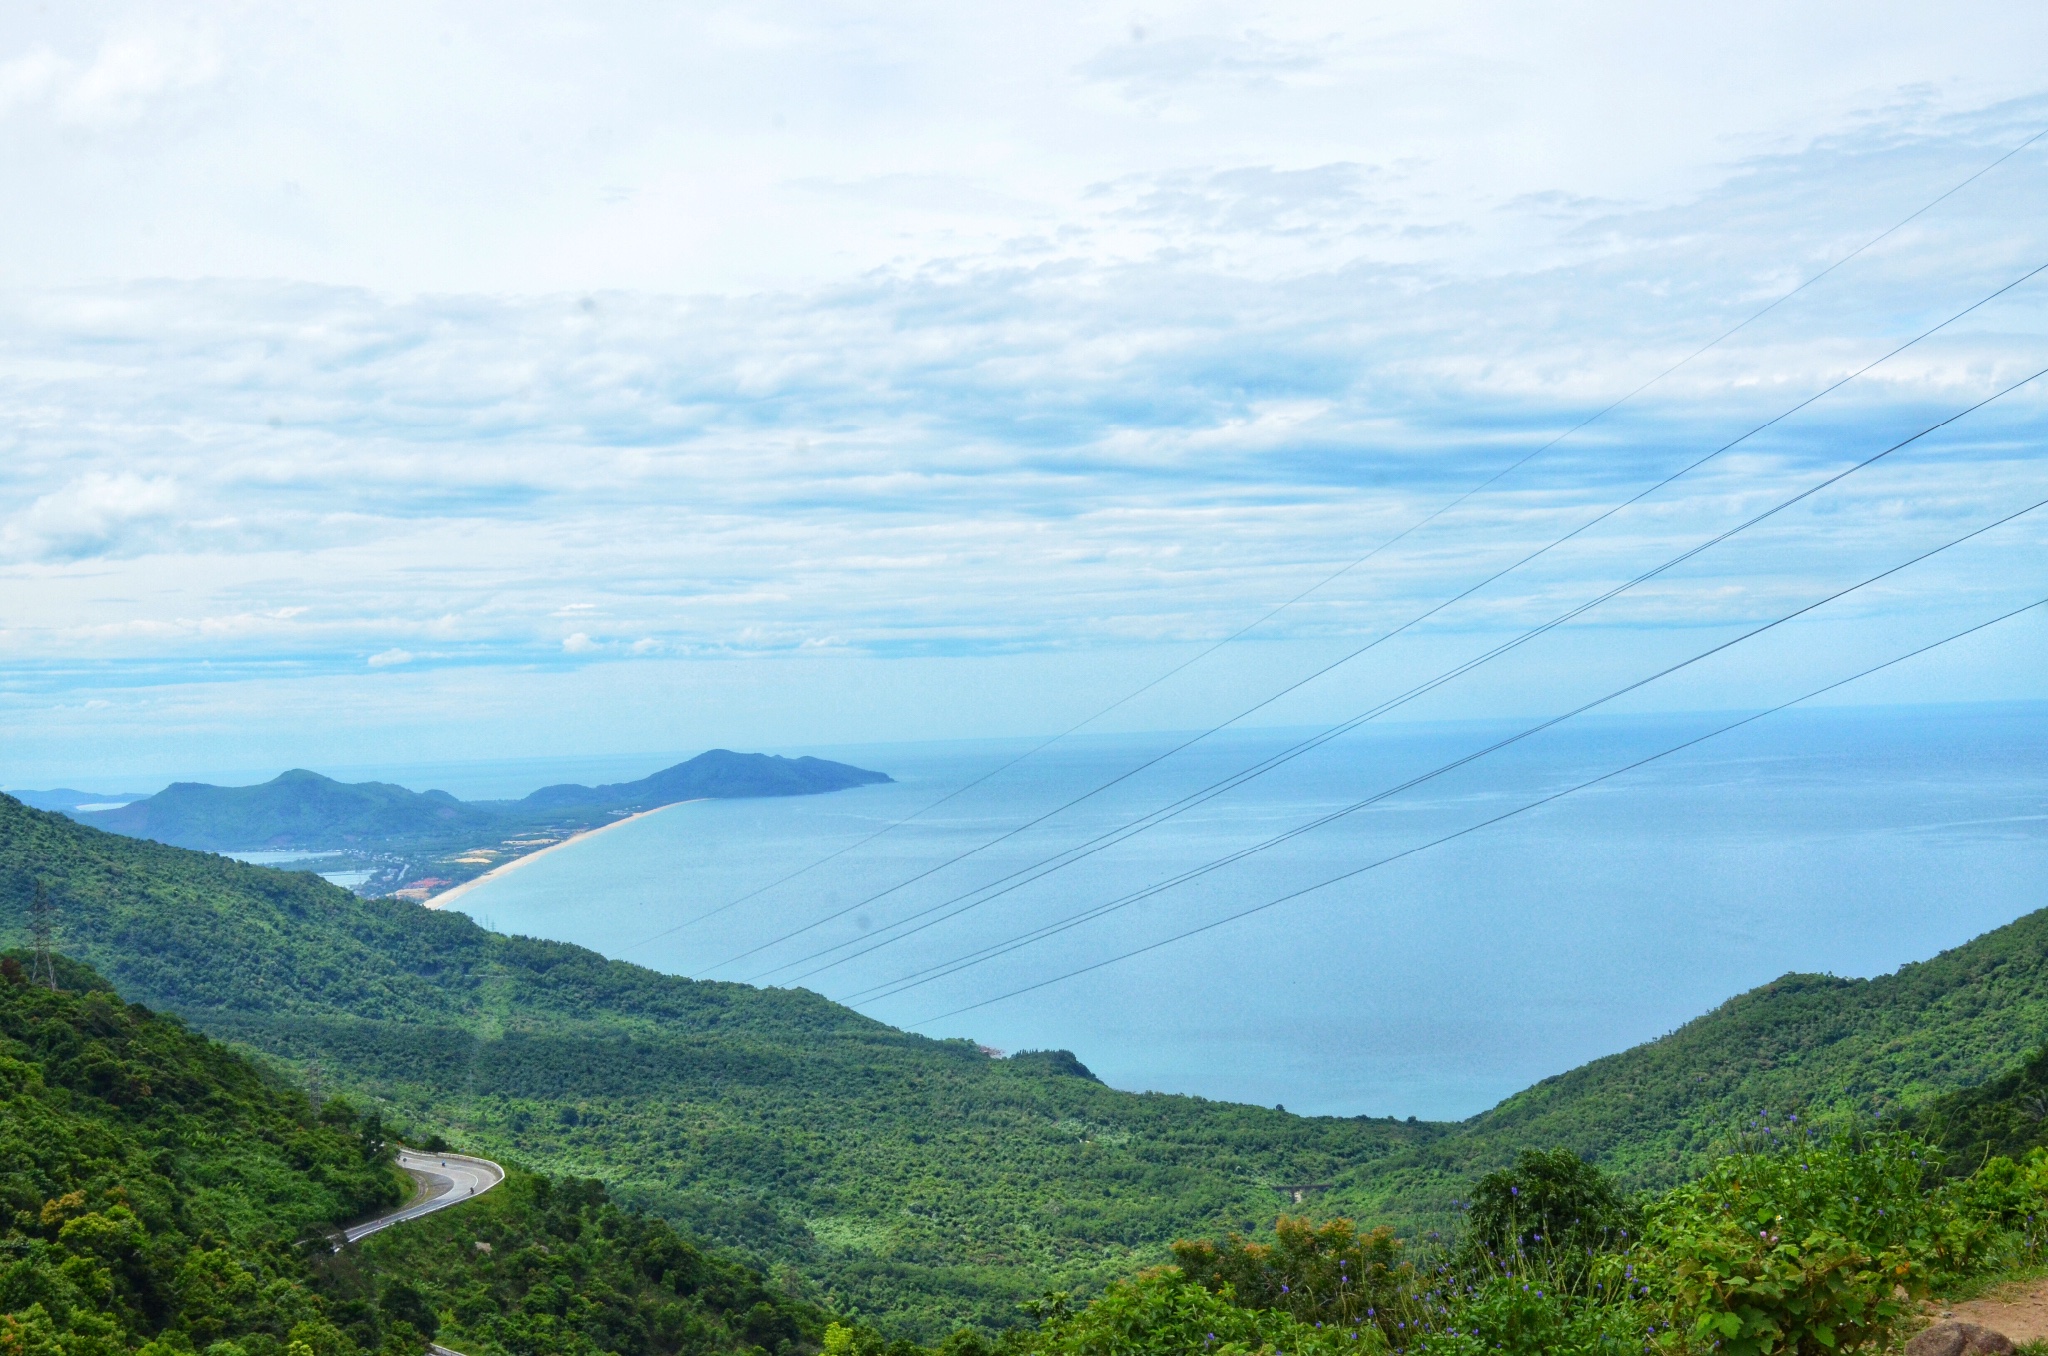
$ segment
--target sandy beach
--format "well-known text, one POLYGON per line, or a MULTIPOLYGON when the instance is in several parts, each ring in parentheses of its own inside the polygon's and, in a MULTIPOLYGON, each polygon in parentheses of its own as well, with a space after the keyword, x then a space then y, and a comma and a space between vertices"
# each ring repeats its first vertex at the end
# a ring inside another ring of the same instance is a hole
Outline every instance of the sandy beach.
POLYGON ((506 861, 423 902, 424 908, 437 909, 490 880, 549 854, 646 817, 686 804, 694 803, 701 798, 675 802, 633 814, 596 828, 580 832, 551 845, 506 861))

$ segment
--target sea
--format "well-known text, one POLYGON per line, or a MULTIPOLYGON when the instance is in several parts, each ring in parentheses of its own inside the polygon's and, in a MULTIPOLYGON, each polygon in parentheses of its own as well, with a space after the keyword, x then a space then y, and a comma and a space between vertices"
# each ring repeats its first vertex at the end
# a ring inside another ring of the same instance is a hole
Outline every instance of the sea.
MULTIPOLYGON (((886 1023, 1001 1050, 1069 1049, 1109 1085, 1287 1107, 1301 1113, 1462 1119, 1541 1079, 1668 1032, 1743 991, 1793 971, 1871 978, 1933 955, 2048 904, 2048 703, 1791 711, 1658 758, 1733 718, 1722 712, 1576 722, 1439 772, 1523 727, 1487 722, 1371 727, 1292 753, 1318 732, 1294 729, 855 746, 799 750, 887 772, 894 782, 829 795, 681 804, 542 856, 465 894, 454 905, 496 930, 567 941, 680 976, 812 989, 886 1023)), ((639 776, 682 755, 375 769, 378 775, 474 797, 517 795, 545 781, 639 776)))

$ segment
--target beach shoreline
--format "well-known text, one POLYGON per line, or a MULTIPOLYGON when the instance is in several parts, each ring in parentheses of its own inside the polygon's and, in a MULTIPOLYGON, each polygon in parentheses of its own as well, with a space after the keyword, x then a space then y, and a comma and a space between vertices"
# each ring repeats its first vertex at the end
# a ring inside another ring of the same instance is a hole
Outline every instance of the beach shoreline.
POLYGON ((708 798, 699 797, 688 800, 678 801, 636 813, 597 827, 579 832, 550 845, 511 859, 422 902, 424 908, 437 909, 482 884, 553 852, 647 817, 681 805, 695 803, 708 798))

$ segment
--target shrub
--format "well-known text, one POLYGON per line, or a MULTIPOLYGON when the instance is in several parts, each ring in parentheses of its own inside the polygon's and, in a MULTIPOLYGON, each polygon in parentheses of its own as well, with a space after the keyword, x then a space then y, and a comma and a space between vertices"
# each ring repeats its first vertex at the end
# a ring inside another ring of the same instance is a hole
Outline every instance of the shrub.
POLYGON ((1571 1295, 1535 1276, 1499 1274, 1473 1288, 1410 1348, 1439 1356, 1612 1356, 1645 1351, 1652 1343, 1652 1320, 1645 1308, 1628 1300, 1591 1300, 1571 1295))
POLYGON ((1283 1310, 1241 1308, 1228 1288, 1213 1292, 1173 1267, 1161 1267, 1113 1284, 1085 1310, 1048 1317, 1034 1346, 1045 1356, 1256 1356, 1333 1356, 1337 1353, 1384 1353, 1385 1341, 1374 1325, 1306 1324, 1283 1310))
POLYGON ((1635 1211, 1606 1175, 1567 1148, 1521 1152, 1513 1167, 1489 1173, 1475 1185, 1468 1216, 1466 1242, 1467 1261, 1486 1255, 1503 1260, 1539 1252, 1560 1262, 1624 1248, 1636 1226, 1635 1211))
POLYGON ((1231 1293, 1239 1304, 1250 1308, 1283 1310, 1304 1323, 1349 1326, 1372 1322, 1391 1332, 1408 1313, 1418 1283, 1414 1266, 1402 1258, 1402 1243, 1384 1225, 1361 1234, 1352 1220, 1339 1218, 1319 1225, 1301 1217, 1281 1216, 1276 1223, 1274 1244, 1257 1243, 1233 1233, 1223 1243, 1178 1241, 1172 1247, 1184 1276, 1215 1293, 1231 1293))
POLYGON ((1928 1190, 1939 1165, 1923 1144, 1900 1136, 1872 1136, 1860 1143, 1844 1140, 1724 1158, 1695 1182, 1663 1197, 1650 1211, 1640 1263, 1676 1319, 1688 1322, 1693 1338, 1732 1356, 1763 1356, 1783 1352, 1811 1356, 1886 1341, 1912 1299, 1924 1295, 1935 1276, 1952 1271, 1965 1254, 1968 1226, 1945 1191, 1928 1190))

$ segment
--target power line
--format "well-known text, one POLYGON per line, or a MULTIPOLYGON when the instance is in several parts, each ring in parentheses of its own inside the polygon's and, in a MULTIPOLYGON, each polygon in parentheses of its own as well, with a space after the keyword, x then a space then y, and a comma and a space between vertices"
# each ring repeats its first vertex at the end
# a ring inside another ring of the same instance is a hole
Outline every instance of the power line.
POLYGON ((1213 921, 1053 977, 923 1019, 913 1025, 925 1025, 1033 992, 1193 937, 1469 835, 1600 784, 1837 689, 2048 604, 2044 597, 1817 689, 1562 790, 1550 794, 1464 828, 1213 921))
MULTIPOLYGON (((2048 134, 2043 128, 1874 236, 1634 388, 1356 558, 1250 622, 1101 709, 1003 763, 871 833, 718 906, 633 943, 629 952, 712 918, 860 848, 951 801, 1106 716, 1224 648, 1459 507, 1525 465, 1679 371, 1921 217, 2048 134)), ((744 953, 713 966, 720 969, 752 953, 744 953)))
POLYGON ((1174 888, 1382 802, 1606 704, 1704 660, 2025 515, 2048 503, 2046 499, 1952 540, 1777 619, 1555 717, 1332 812, 1167 879, 1021 935, 859 993, 854 997, 893 995, 971 967, 1174 888))
MULTIPOLYGON (((1579 606, 1354 717, 1124 825, 911 914, 888 926, 895 935, 839 942, 748 977, 750 983, 855 946, 852 954, 798 977, 805 978, 899 940, 932 924, 919 921, 981 895, 987 895, 944 917, 956 916, 1192 809, 1481 666, 1666 571, 1869 464, 2008 393, 2002 392, 1918 433, 1752 519, 1579 606)), ((2047 270, 2042 263, 1868 363, 1503 568, 1227 720, 1188 739, 1134 768, 948 861, 720 963, 720 967, 777 946, 1051 818, 1230 725, 1418 625, 1680 479, 2047 270)))

